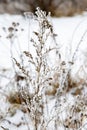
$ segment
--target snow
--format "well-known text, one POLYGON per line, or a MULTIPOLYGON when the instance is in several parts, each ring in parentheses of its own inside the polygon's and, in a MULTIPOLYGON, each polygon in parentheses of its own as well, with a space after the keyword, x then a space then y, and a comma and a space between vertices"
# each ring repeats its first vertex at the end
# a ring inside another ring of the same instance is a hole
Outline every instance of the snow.
MULTIPOLYGON (((71 59, 73 55, 73 54, 77 47, 79 42, 81 40, 82 36, 83 38, 79 47, 79 50, 77 54, 78 57, 76 63, 75 63, 73 72, 74 74, 79 70, 80 66, 84 65, 83 66, 87 75, 87 70, 84 64, 87 54, 87 33, 85 34, 84 33, 87 31, 87 16, 85 12, 84 14, 77 16, 70 17, 54 18, 50 18, 52 23, 53 23, 54 30, 55 32, 58 36, 56 40, 60 47, 61 47, 62 57, 63 60, 67 60, 66 57, 71 51, 70 57, 69 58, 71 59), (67 51, 70 49, 70 52, 67 51), (84 37, 83 34, 86 35, 84 37)), ((23 50, 28 50, 28 44, 29 41, 32 36, 32 30, 33 30, 37 29, 36 24, 33 20, 28 21, 23 17, 25 16, 16 16, 5 14, 4 15, 0 15, 0 37, 1 35, 0 42, 0 69, 4 68, 9 69, 13 68, 12 67, 11 52, 10 47, 10 43, 8 39, 5 37, 7 37, 9 33, 8 31, 8 27, 10 27, 12 23, 12 22, 16 22, 20 23, 19 28, 18 26, 19 30, 17 33, 18 38, 17 39, 12 47, 14 54, 13 52, 14 57, 19 59, 20 61, 19 56, 20 52, 25 51, 23 50), (21 31, 21 29, 24 29, 24 31, 21 31), (20 51, 19 49, 20 47, 20 51)), ((22 122, 22 118, 24 117, 23 112, 17 110, 16 114, 12 117, 7 117, 8 120, 15 124, 22 122)), ((2 122, 1 124, 0 122, 0 126, 9 127, 9 130, 27 130, 27 126, 25 125, 20 125, 19 129, 11 124, 10 126, 8 122, 2 122)), ((3 107, 1 111, 6 111, 9 105, 4 103, 2 99, 0 99, 0 106, 4 106, 3 107)), ((72 95, 68 95, 69 101, 68 99, 68 103, 73 103, 73 100, 71 96, 72 95)), ((49 103, 52 109, 53 103, 55 101, 49 103)), ((30 45, 29 49, 35 53, 31 46, 30 45)), ((3 130, 1 127, 0 130, 3 130)), ((59 129, 62 130, 62 128, 59 129)), ((5 82, 4 85, 5 87, 5 82)), ((53 57, 54 59, 54 56, 53 57)))
MULTIPOLYGON (((30 26, 29 23, 24 17, 20 16, 11 16, 7 14, 0 16, 0 35, 4 37, 1 37, 0 40, 0 57, 4 57, 0 59, 0 66, 10 68, 11 66, 10 50, 9 39, 8 41, 5 37, 8 35, 8 31, 7 29, 11 26, 12 22, 19 22, 20 24, 19 29, 24 29, 24 32, 20 32, 20 30, 17 35, 19 41, 18 41, 16 40, 15 42, 14 52, 17 56, 18 43, 19 42, 20 44, 21 51, 24 50, 26 50, 28 48, 28 44, 27 44, 29 39, 28 40, 28 35, 30 35, 29 38, 31 37, 32 36, 31 31, 32 30, 36 28, 35 24, 37 24, 31 20, 30 21, 30 26), (6 28, 6 29, 2 29, 5 28, 6 28), (28 34, 29 33, 31 34, 28 34)), ((55 33, 58 35, 57 40, 58 44, 60 44, 62 53, 63 53, 62 57, 65 58, 65 52, 66 54, 70 44, 70 48, 72 52, 71 54, 73 55, 73 53, 75 50, 82 36, 87 29, 87 17, 86 15, 82 15, 80 16, 69 17, 55 18, 51 18, 51 22, 52 21, 55 33)), ((82 42, 80 49, 83 54, 83 51, 85 56, 86 54, 86 46, 87 48, 86 41, 86 35, 82 42)))

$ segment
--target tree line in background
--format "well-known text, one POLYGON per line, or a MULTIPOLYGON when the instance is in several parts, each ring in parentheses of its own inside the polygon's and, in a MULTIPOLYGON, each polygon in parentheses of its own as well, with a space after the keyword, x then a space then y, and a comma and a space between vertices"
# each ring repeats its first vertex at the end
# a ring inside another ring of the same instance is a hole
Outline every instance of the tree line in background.
POLYGON ((36 7, 40 7, 41 9, 46 11, 49 12, 49 11, 51 12, 53 16, 71 16, 76 13, 81 13, 81 12, 86 10, 87 6, 87 0, 0 0, 0 13, 7 13, 14 14, 18 14, 22 13, 26 11, 30 11, 34 12, 36 9, 36 7))

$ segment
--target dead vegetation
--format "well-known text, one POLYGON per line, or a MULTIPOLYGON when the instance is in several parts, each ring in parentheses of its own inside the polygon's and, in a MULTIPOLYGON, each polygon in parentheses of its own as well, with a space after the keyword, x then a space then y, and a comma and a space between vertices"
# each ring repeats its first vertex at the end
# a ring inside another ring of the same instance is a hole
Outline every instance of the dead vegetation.
POLYGON ((34 13, 37 7, 40 7, 41 9, 47 11, 45 12, 50 12, 48 11, 52 12, 52 15, 57 17, 64 16, 72 16, 76 14, 80 14, 84 11, 86 10, 87 6, 87 1, 85 0, 81 1, 83 0, 64 0, 66 1, 62 0, 50 0, 52 1, 48 0, 49 1, 41 0, 37 0, 39 1, 33 0, 34 1, 30 0, 24 0, 26 1, 21 0, 17 1, 17 0, 12 1, 14 0, 0 0, 0 13, 5 13, 16 14, 20 14, 26 11, 32 11, 34 13))
MULTIPOLYGON (((20 60, 16 59, 13 54, 12 50, 9 51, 11 51, 11 55, 13 67, 13 78, 10 80, 9 85, 15 87, 16 91, 11 91, 7 98, 8 102, 12 105, 11 106, 8 110, 9 113, 13 113, 13 115, 15 114, 17 109, 19 109, 26 114, 27 114, 29 119, 32 124, 32 126, 33 130, 48 130, 52 127, 53 130, 57 130, 61 127, 65 130, 65 129, 70 130, 78 130, 82 129, 86 125, 83 120, 87 118, 86 112, 87 100, 86 102, 87 97, 84 93, 84 88, 87 86, 86 79, 82 78, 80 78, 79 73, 79 71, 82 71, 85 73, 83 69, 78 69, 80 70, 74 75, 77 77, 76 79, 72 77, 72 67, 75 63, 74 59, 79 49, 79 45, 81 44, 81 41, 79 42, 77 47, 70 61, 63 61, 61 57, 60 47, 59 46, 56 42, 56 35, 53 28, 52 24, 50 20, 50 13, 48 14, 47 15, 45 11, 43 11, 39 8, 38 7, 34 15, 33 16, 34 19, 37 23, 38 29, 33 31, 33 37, 29 40, 29 45, 31 45, 35 52, 35 55, 30 49, 23 51, 20 56, 19 54, 20 60), (73 98, 73 101, 69 101, 69 94, 71 94, 73 98), (54 101, 54 105, 51 107, 51 111, 49 103, 54 101), (52 55, 53 55, 57 58, 53 59, 52 59, 52 55), (49 43, 49 39, 52 39, 52 43, 51 40, 49 43), (48 62, 51 61, 51 64, 48 62), (15 108, 15 111, 12 110, 15 108), (65 117, 62 115, 65 114, 65 117)), ((7 37, 10 40, 11 48, 14 43, 14 39, 17 38, 16 35, 16 31, 18 31, 17 27, 19 27, 19 23, 12 23, 11 27, 7 28, 9 33, 7 37)), ((29 17, 30 13, 26 12, 28 13, 25 13, 25 17, 29 20, 30 16, 29 17)), ((29 130, 31 130, 31 127, 28 121, 27 125, 29 130)), ((82 40, 85 35, 85 33, 81 39, 82 40)), ((5 73, 7 72, 4 69, 5 73)))

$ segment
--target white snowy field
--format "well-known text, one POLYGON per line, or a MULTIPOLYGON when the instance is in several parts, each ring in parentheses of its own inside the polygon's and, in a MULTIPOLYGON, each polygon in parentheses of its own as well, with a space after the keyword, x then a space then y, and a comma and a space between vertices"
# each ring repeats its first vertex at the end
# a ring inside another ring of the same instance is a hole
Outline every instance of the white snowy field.
MULTIPOLYGON (((3 67, 10 68, 11 66, 10 49, 10 43, 8 39, 5 38, 9 35, 8 29, 12 24, 12 22, 16 22, 20 23, 19 30, 17 34, 18 38, 18 41, 15 41, 14 48, 13 46, 14 52, 14 54, 17 55, 17 51, 15 50, 19 48, 19 45, 17 44, 20 44, 20 51, 27 50, 28 46, 28 42, 29 40, 32 36, 32 30, 35 30, 36 26, 35 22, 31 20, 29 21, 24 18, 25 17, 19 16, 13 16, 6 14, 0 16, 0 66, 3 67), (22 29, 24 29, 24 31, 19 31, 22 29)), ((85 12, 84 14, 77 16, 71 17, 53 18, 50 19, 52 22, 54 28, 54 32, 58 35, 57 38, 57 42, 61 47, 62 55, 63 53, 62 57, 65 58, 65 54, 66 54, 68 49, 70 48, 71 50, 71 54, 72 56, 74 52, 80 41, 84 34, 87 30, 87 16, 85 12)), ((81 42, 79 49, 82 54, 82 56, 78 57, 80 58, 82 57, 83 60, 83 56, 86 55, 86 49, 87 45, 86 44, 87 40, 86 38, 87 34, 85 34, 85 35, 81 42)))
MULTIPOLYGON (((76 56, 77 58, 75 64, 73 68, 73 73, 74 77, 76 72, 77 73, 80 67, 83 66, 85 73, 85 79, 87 76, 87 65, 86 61, 87 55, 87 15, 85 12, 84 14, 76 16, 70 17, 52 18, 50 18, 54 28, 54 32, 58 35, 56 39, 61 49, 62 59, 67 61, 69 59, 65 58, 67 57, 70 59, 71 59, 80 42, 80 46, 78 47, 78 51, 76 56), (68 52, 69 51, 71 52, 68 52)), ((33 34, 32 35, 32 30, 33 30, 37 29, 36 24, 32 19, 28 20, 27 20, 22 16, 16 16, 5 14, 4 15, 0 15, 0 71, 5 68, 5 69, 10 70, 12 67, 11 50, 12 48, 13 49, 13 56, 18 59, 20 60, 18 56, 20 55, 17 55, 23 51, 28 50, 28 43, 33 34), (19 23, 20 24, 18 27, 17 38, 13 44, 11 48, 10 47, 10 40, 7 38, 9 34, 8 28, 11 27, 11 26, 13 22, 19 23)), ((2 117, 0 120, 0 130, 29 130, 27 127, 26 122, 28 121, 27 115, 24 115, 23 111, 17 110, 15 115, 11 117, 8 114, 8 117, 4 118, 7 120, 2 121, 2 117), (9 129, 4 129, 4 128, 8 128, 9 129), (27 121, 26 120, 27 117, 27 121), (7 121, 8 119, 8 123, 7 121), (11 122, 13 123, 10 123, 11 122)), ((7 108, 8 110, 10 104, 4 102, 4 97, 2 100, 2 95, 0 95, 0 109, 4 116, 4 112, 6 115, 7 108)), ((62 126, 59 130, 63 130, 62 126)), ((0 86, 3 84, 1 81, 0 86)), ((30 48, 32 51, 34 50, 30 47, 30 48)), ((56 57, 52 56, 53 59, 56 57)), ((82 74, 81 77, 83 76, 82 74)), ((51 105, 52 107, 52 102, 51 105)), ((1 90, 0 92, 2 92, 1 90)), ((84 128, 83 130, 85 130, 84 128)))

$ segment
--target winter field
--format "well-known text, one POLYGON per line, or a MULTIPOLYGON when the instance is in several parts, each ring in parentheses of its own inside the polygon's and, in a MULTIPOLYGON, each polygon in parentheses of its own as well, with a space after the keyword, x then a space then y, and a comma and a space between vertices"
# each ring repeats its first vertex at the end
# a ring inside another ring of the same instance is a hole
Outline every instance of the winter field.
POLYGON ((37 10, 37 18, 31 14, 26 13, 25 16, 11 15, 8 14, 0 15, 0 130, 87 130, 87 14, 86 12, 81 15, 71 17, 51 18, 50 16, 46 17, 44 13, 37 10), (48 20, 44 24, 43 20, 48 20))

